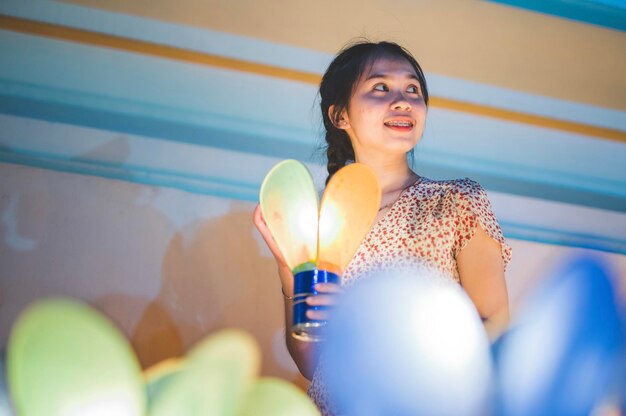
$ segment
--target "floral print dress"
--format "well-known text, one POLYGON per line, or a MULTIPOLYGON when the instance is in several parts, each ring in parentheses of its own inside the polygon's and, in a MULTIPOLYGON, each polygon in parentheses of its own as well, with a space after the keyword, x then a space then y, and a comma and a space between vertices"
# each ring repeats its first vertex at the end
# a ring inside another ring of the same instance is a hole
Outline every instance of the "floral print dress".
MULTIPOLYGON (((436 181, 421 177, 403 192, 385 215, 371 229, 361 244, 342 277, 342 286, 350 286, 362 276, 375 270, 406 268, 425 265, 438 271, 442 277, 460 284, 456 260, 457 256, 472 238, 477 226, 481 227, 487 234, 500 243, 502 256, 505 268, 511 258, 511 249, 505 240, 484 190, 477 182, 467 179, 436 181)), ((329 416, 333 414, 319 366, 314 375, 308 393, 323 414, 329 416)))

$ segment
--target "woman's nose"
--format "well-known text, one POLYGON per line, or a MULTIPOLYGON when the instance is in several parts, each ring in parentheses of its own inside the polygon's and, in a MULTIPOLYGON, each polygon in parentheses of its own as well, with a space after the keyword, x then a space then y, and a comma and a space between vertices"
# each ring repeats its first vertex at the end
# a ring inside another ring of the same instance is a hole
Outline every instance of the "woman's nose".
POLYGON ((399 93, 394 99, 392 102, 391 107, 394 110, 410 111, 411 109, 411 105, 409 101, 405 98, 403 94, 399 93))

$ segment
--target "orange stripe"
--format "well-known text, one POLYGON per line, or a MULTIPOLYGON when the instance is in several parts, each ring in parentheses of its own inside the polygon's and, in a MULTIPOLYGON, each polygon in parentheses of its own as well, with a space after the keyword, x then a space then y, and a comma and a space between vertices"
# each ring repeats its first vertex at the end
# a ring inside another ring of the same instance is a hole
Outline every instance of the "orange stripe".
POLYGON ((503 109, 489 106, 470 103, 449 99, 437 97, 433 97, 431 101, 431 106, 453 110, 514 122, 522 123, 540 127, 554 129, 576 134, 591 136, 626 143, 626 132, 619 130, 562 120, 503 109))
MULTIPOLYGON (((251 73, 310 84, 318 85, 321 78, 319 74, 256 63, 199 52, 101 33, 13 17, 0 15, 0 29, 91 45, 101 47, 106 47, 125 51, 198 64, 251 73)), ((493 107, 438 97, 432 97, 430 104, 434 107, 463 112, 497 119, 564 131, 570 133, 585 135, 626 143, 626 132, 619 130, 566 121, 493 107)))

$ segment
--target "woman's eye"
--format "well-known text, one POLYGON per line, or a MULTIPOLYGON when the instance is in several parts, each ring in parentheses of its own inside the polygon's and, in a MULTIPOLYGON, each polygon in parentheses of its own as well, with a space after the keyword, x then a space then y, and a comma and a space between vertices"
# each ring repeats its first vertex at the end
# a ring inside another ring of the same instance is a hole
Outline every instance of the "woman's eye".
POLYGON ((417 86, 413 85, 412 85, 407 88, 407 92, 412 93, 419 94, 419 88, 417 86))
POLYGON ((389 89, 385 84, 379 83, 380 84, 376 84, 373 88, 373 90, 378 91, 382 91, 386 92, 390 90, 389 89))

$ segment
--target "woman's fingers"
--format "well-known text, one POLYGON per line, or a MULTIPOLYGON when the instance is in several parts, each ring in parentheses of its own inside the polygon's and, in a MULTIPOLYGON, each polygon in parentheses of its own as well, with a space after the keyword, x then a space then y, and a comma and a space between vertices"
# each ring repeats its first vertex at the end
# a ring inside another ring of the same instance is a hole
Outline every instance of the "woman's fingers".
POLYGON ((287 266, 286 262, 283 256, 274 240, 268 227, 262 215, 260 204, 258 204, 255 209, 253 215, 253 222, 263 238, 271 252, 276 259, 279 264, 283 266, 287 266))
POLYGON ((334 283, 319 283, 315 285, 315 289, 318 293, 322 293, 337 294, 341 292, 342 288, 340 284, 334 283))
POLYGON ((320 294, 317 295, 306 297, 306 303, 311 306, 332 306, 336 304, 336 296, 331 296, 320 294))
POLYGON ((334 283, 319 283, 315 285, 315 290, 317 291, 317 295, 309 296, 305 299, 307 304, 313 306, 332 306, 336 304, 337 300, 336 301, 337 296, 342 290, 341 285, 334 283))
POLYGON ((262 215, 260 204, 257 204, 253 214, 253 222, 257 228, 264 238, 265 238, 265 236, 270 234, 269 230, 265 221, 262 215))
POLYGON ((329 311, 327 310, 309 310, 306 312, 306 316, 308 319, 315 320, 327 320, 329 316, 329 311))
POLYGON ((316 295, 306 297, 306 304, 313 307, 320 307, 319 309, 310 308, 306 313, 307 319, 320 320, 324 320, 328 319, 330 311, 337 302, 337 296, 343 290, 339 284, 331 283, 317 283, 314 289, 319 293, 316 295))

